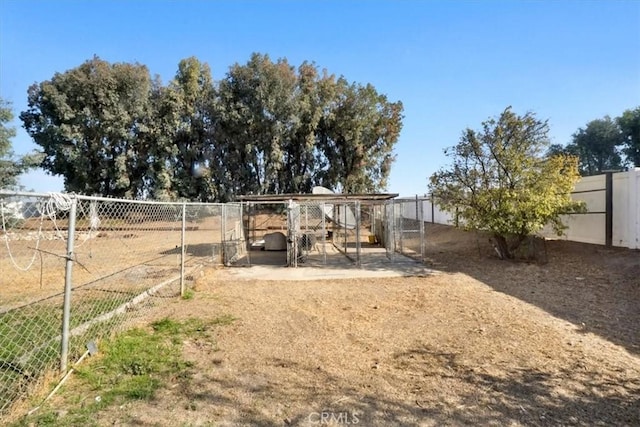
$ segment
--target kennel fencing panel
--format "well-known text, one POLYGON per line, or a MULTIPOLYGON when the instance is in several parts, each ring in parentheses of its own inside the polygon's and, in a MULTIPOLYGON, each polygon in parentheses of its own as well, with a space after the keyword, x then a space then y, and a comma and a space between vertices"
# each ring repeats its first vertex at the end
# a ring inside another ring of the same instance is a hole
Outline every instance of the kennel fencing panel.
POLYGON ((247 240, 245 235, 245 231, 243 217, 243 205, 240 203, 227 203, 222 208, 222 228, 223 232, 222 237, 222 256, 223 264, 227 266, 234 265, 250 265, 247 250, 247 240))
POLYGON ((327 213, 330 208, 326 203, 320 202, 302 202, 298 204, 299 210, 299 229, 296 238, 297 251, 296 254, 296 264, 300 263, 311 266, 327 264, 327 239, 328 235, 327 226, 327 213))
POLYGON ((358 266, 360 266, 361 244, 361 239, 363 235, 368 235, 368 231, 361 229, 360 214, 360 207, 361 205, 359 201, 353 202, 340 202, 330 203, 330 209, 328 215, 331 219, 331 225, 330 230, 334 247, 358 266))
POLYGON ((416 259, 423 260, 424 256, 425 234, 424 211, 424 204, 422 199, 416 197, 409 199, 396 199, 393 204, 394 206, 394 234, 395 250, 404 255, 416 259))
POLYGON ((287 204, 283 202, 244 202, 241 209, 243 213, 245 238, 247 242, 246 260, 241 260, 249 265, 278 265, 283 266, 287 265, 287 236, 288 232, 287 221, 287 204))

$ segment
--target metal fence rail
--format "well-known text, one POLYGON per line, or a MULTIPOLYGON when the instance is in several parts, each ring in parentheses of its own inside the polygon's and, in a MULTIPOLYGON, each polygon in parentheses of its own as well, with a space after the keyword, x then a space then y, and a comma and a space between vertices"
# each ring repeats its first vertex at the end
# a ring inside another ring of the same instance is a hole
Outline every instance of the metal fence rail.
POLYGON ((227 264, 241 257, 246 249, 240 204, 213 204, 167 203, 121 200, 54 193, 50 194, 0 192, 0 272, 0 418, 6 415, 17 401, 26 396, 50 373, 66 374, 72 362, 85 353, 88 343, 106 336, 123 327, 136 316, 168 298, 174 298, 185 292, 190 272, 205 264, 227 264))

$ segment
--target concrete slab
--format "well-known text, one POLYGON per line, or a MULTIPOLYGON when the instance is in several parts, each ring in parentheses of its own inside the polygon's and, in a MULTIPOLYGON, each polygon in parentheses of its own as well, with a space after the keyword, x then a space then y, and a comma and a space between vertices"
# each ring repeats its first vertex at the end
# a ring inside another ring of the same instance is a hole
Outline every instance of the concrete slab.
POLYGON ((262 251, 251 252, 252 266, 235 266, 223 269, 224 274, 235 279, 285 280, 295 281, 306 280, 317 280, 359 278, 405 277, 425 276, 438 273, 428 268, 422 263, 398 253, 394 254, 393 259, 389 259, 385 250, 372 248, 364 250, 361 257, 361 267, 357 267, 353 261, 335 249, 327 246, 326 261, 325 265, 325 253, 312 253, 296 268, 286 267, 286 253, 266 253, 262 251))

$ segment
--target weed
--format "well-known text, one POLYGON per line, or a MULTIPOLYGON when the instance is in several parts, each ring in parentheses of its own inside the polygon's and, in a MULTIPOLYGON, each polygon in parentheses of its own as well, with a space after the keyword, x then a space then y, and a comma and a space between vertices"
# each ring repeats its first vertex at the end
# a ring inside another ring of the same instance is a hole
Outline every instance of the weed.
POLYGON ((237 319, 231 315, 226 314, 216 318, 212 321, 212 325, 222 326, 226 326, 231 324, 237 319))
POLYGON ((151 400, 157 391, 170 380, 188 381, 192 374, 193 363, 183 359, 181 348, 185 338, 200 339, 208 339, 214 327, 232 324, 235 319, 231 316, 226 315, 210 320, 193 318, 180 322, 165 318, 151 324, 151 329, 133 329, 102 342, 100 355, 77 369, 78 386, 66 396, 62 396, 68 406, 73 407, 66 413, 62 414, 44 406, 40 412, 20 420, 16 426, 35 425, 39 426, 60 425, 95 425, 96 414, 104 408, 114 405, 120 405, 131 400, 151 400), (93 398, 87 400, 87 394, 93 398))
POLYGON ((182 296, 182 299, 185 300, 190 300, 194 298, 195 294, 193 290, 191 289, 186 289, 182 296))

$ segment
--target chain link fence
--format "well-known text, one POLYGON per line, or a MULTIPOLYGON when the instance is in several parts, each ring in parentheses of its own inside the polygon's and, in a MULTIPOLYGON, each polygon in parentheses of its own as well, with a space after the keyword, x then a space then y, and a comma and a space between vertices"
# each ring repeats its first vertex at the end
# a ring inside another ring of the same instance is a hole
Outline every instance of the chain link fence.
POLYGON ((393 223, 392 225, 394 237, 393 236, 395 252, 396 251, 406 256, 420 260, 424 260, 425 242, 425 225, 424 200, 416 197, 411 199, 397 199, 393 201, 393 223))
POLYGON ((248 231, 249 243, 248 264, 292 266, 311 266, 344 265, 346 260, 359 267, 385 259, 393 260, 397 251, 420 260, 423 256, 424 238, 423 201, 414 199, 382 201, 330 200, 314 201, 247 202, 245 224, 248 231))
POLYGON ((294 228, 294 232, 289 232, 290 252, 290 260, 289 265, 296 266, 300 264, 311 266, 316 266, 327 265, 328 236, 326 214, 329 208, 325 203, 309 202, 303 202, 301 203, 295 203, 289 207, 289 222, 294 228))
POLYGON ((47 379, 63 374, 98 340, 129 324, 135 317, 169 298, 175 298, 184 293, 195 271, 205 265, 250 265, 256 263, 296 266, 320 266, 329 264, 327 254, 347 256, 357 267, 380 252, 393 261, 396 252, 420 259, 424 257, 425 231, 425 202, 420 199, 400 199, 371 204, 354 201, 344 201, 256 204, 169 203, 121 200, 54 193, 47 194, 0 192, 0 217, 2 225, 0 241, 0 417, 9 412, 14 404, 47 379))
POLYGON ((202 204, 131 201, 60 194, 9 193, 0 191, 0 214, 2 226, 0 240, 0 411, 0 417, 6 415, 18 401, 26 396, 47 378, 66 373, 74 361, 79 359, 98 340, 125 326, 141 313, 169 298, 175 298, 184 293, 193 271, 207 264, 227 264, 240 260, 246 251, 241 204, 202 204))

